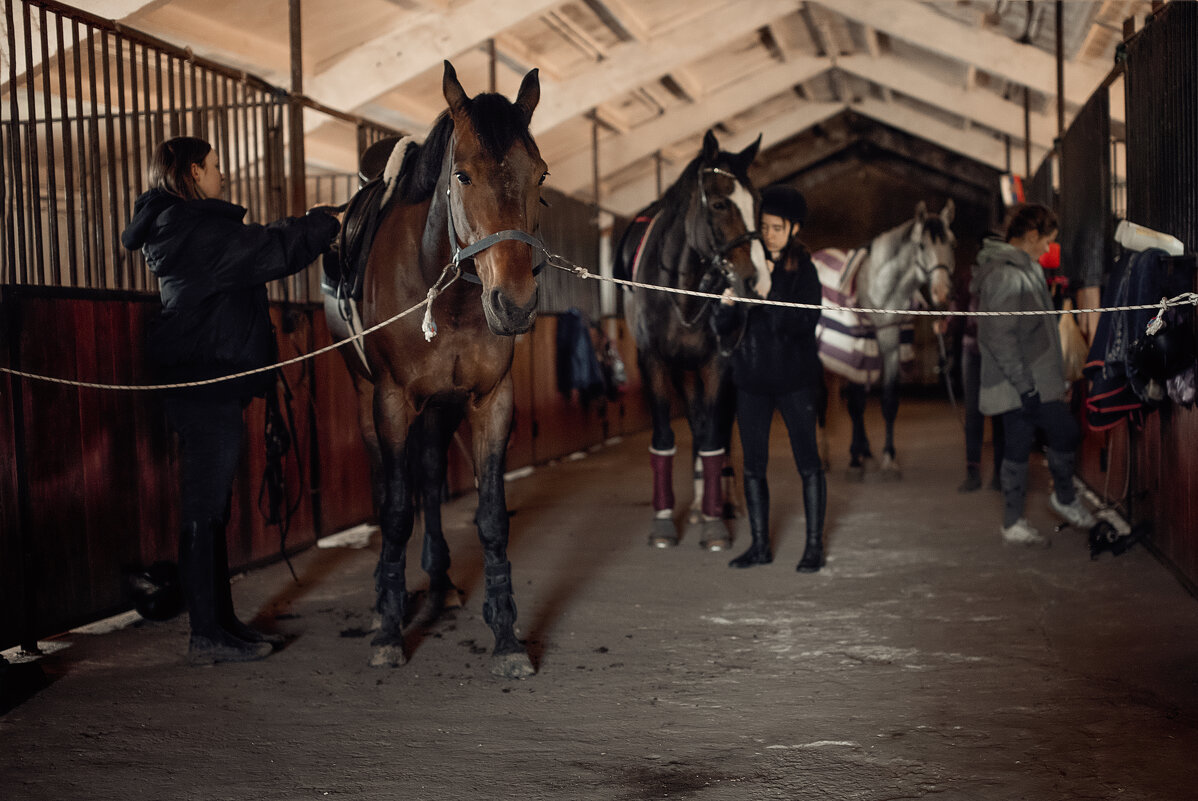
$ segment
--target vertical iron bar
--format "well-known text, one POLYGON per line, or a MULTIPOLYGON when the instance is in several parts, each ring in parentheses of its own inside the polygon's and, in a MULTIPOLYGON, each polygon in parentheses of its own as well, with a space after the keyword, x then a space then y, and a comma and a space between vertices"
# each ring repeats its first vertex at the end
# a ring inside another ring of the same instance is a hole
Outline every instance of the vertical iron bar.
POLYGON ((155 137, 155 144, 162 143, 167 137, 166 133, 167 129, 166 125, 163 86, 163 76, 162 51, 155 51, 155 92, 156 96, 155 137))
POLYGON ((11 179, 13 191, 13 214, 9 224, 16 234, 15 238, 10 237, 13 254, 13 279, 17 282, 28 282, 27 251, 25 220, 25 209, 21 146, 22 127, 19 122, 20 118, 17 81, 15 24, 12 5, 6 2, 5 6, 9 60, 9 95, 11 116, 9 141, 11 156, 11 179))
POLYGON ((1056 0, 1055 7, 1056 26, 1055 31, 1056 69, 1058 137, 1063 136, 1065 127, 1064 49, 1063 6, 1063 0, 1056 0))
POLYGON ((72 20, 73 46, 73 65, 75 96, 75 109, 78 128, 78 194, 80 202, 80 245, 83 257, 83 280, 87 286, 93 286, 93 266, 90 231, 90 206, 87 151, 88 129, 83 112, 83 96, 84 90, 81 54, 82 49, 79 22, 72 20))
POLYGON ((58 216, 58 196, 55 139, 53 131, 54 126, 52 109, 49 46, 47 26, 48 16, 45 8, 40 8, 40 41, 42 56, 43 102, 45 125, 48 206, 47 212, 49 247, 49 262, 53 275, 53 284, 59 285, 63 284, 63 273, 60 250, 58 216))
POLYGON ((74 162, 72 132, 72 123, 69 117, 65 40, 62 15, 55 15, 57 55, 59 82, 59 103, 61 119, 63 163, 64 170, 63 181, 66 210, 65 224, 67 239, 68 280, 72 286, 79 286, 79 270, 78 247, 75 219, 74 162))
POLYGON ((99 111, 100 104, 97 89, 95 30, 87 26, 88 33, 89 79, 90 105, 92 112, 89 121, 89 159, 92 197, 91 204, 93 219, 89 229, 93 236, 93 250, 95 262, 95 273, 89 283, 90 288, 107 288, 109 283, 103 231, 104 223, 103 183, 99 111))
POLYGON ((489 91, 493 93, 498 92, 497 83, 497 56, 495 39, 493 37, 488 39, 487 46, 489 61, 489 91))
POLYGON ((25 80, 28 118, 26 144, 29 208, 32 227, 30 234, 31 251, 35 255, 37 283, 46 285, 46 273, 43 249, 44 242, 43 235, 40 178, 38 123, 35 88, 36 67, 33 61, 33 44, 30 7, 26 4, 22 4, 25 53, 25 80))
MULTIPOLYGON (((138 76, 138 59, 139 47, 135 42, 129 42, 129 94, 131 101, 130 124, 131 132, 131 143, 126 152, 126 158, 132 160, 133 172, 132 182, 133 192, 132 196, 133 202, 128 205, 130 219, 136 198, 144 189, 142 169, 143 151, 141 132, 141 114, 140 91, 138 76)), ((142 271, 140 257, 135 253, 122 253, 128 260, 132 286, 138 290, 146 289, 144 269, 142 271)), ((130 186, 127 179, 126 193, 130 186)))
POLYGON ((102 30, 100 38, 102 66, 105 140, 107 155, 104 163, 106 168, 109 218, 109 228, 106 236, 101 232, 107 247, 107 257, 111 259, 111 264, 106 271, 113 288, 126 288, 123 277, 119 232, 123 227, 120 219, 116 179, 118 152, 116 147, 115 122, 113 111, 111 66, 112 59, 110 55, 109 44, 110 33, 102 30))
POLYGON ((1032 162, 1031 149, 1030 118, 1030 89, 1025 86, 1023 91, 1024 109, 1024 139, 1025 161, 1025 178, 1030 180, 1032 175, 1031 166, 1032 162))
POLYGON ((167 138, 173 138, 181 134, 177 112, 177 106, 175 96, 175 81, 174 68, 175 58, 168 54, 166 60, 167 104, 166 110, 169 115, 169 132, 167 138))

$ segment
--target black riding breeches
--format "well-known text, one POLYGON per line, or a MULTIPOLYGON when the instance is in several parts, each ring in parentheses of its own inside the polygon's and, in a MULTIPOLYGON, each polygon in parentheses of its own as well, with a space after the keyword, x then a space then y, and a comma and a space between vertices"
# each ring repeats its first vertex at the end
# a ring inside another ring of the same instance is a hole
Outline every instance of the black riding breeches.
POLYGON ((227 400, 195 399, 180 397, 168 397, 165 402, 168 421, 180 437, 181 457, 181 476, 182 522, 197 521, 201 523, 226 517, 241 450, 243 435, 242 402, 236 399, 227 400))
POLYGON ((775 408, 780 412, 787 429, 796 466, 801 475, 809 475, 822 469, 817 443, 816 430, 819 402, 819 392, 813 388, 780 395, 763 395, 737 390, 737 417, 744 458, 744 476, 765 476, 767 472, 770 430, 775 408))

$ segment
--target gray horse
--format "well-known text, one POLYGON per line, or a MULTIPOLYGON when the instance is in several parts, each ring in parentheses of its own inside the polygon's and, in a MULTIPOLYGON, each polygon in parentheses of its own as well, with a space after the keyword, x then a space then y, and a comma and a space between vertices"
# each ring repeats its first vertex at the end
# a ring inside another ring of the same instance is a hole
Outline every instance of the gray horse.
POLYGON ((894 445, 894 425, 898 408, 898 383, 905 354, 912 358, 912 315, 904 312, 920 301, 929 309, 944 309, 950 299, 955 240, 950 227, 955 211, 951 198, 937 216, 929 214, 923 201, 918 204, 914 218, 876 237, 867 247, 847 252, 831 249, 812 254, 823 285, 825 307, 817 333, 820 341, 820 356, 826 368, 848 379, 846 393, 852 425, 850 476, 859 479, 864 471, 864 459, 873 457, 863 421, 868 387, 881 381, 882 411, 887 429, 881 465, 884 477, 901 477, 894 445), (853 313, 834 307, 839 306, 895 310, 885 314, 853 313))

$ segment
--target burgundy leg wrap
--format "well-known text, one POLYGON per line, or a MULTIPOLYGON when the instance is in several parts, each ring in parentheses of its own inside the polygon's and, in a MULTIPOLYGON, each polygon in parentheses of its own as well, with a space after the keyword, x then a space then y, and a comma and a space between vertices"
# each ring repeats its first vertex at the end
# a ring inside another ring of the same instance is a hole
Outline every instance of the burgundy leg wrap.
POLYGON ((721 477, 725 461, 725 453, 721 453, 714 455, 701 455, 703 478, 703 490, 702 513, 709 517, 721 517, 723 513, 723 495, 721 477))
POLYGON ((672 474, 673 454, 665 455, 650 453, 650 460, 653 472, 653 507, 655 512, 674 509, 674 497, 672 483, 672 474))

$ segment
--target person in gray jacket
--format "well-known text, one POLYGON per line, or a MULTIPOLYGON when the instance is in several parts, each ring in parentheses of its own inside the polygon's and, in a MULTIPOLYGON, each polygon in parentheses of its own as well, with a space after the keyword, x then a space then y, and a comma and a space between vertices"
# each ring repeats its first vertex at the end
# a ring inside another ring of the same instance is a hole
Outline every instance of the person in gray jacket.
MULTIPOLYGON (((1001 531, 1005 543, 1045 546, 1050 543, 1024 518, 1029 456, 1038 430, 1042 433, 1053 484, 1050 507, 1074 526, 1088 528, 1096 522, 1077 497, 1072 480, 1080 431, 1065 402, 1068 391, 1055 315, 985 316, 978 320, 978 342, 982 357, 979 405, 982 414, 1003 416, 1004 454, 999 474, 1005 503, 1001 531)), ((970 288, 979 299, 980 311, 1053 311, 1054 305, 1038 260, 1056 238, 1059 227, 1055 213, 1040 204, 1027 204, 1015 207, 1008 218, 1005 241, 993 237, 984 242, 970 288)))

